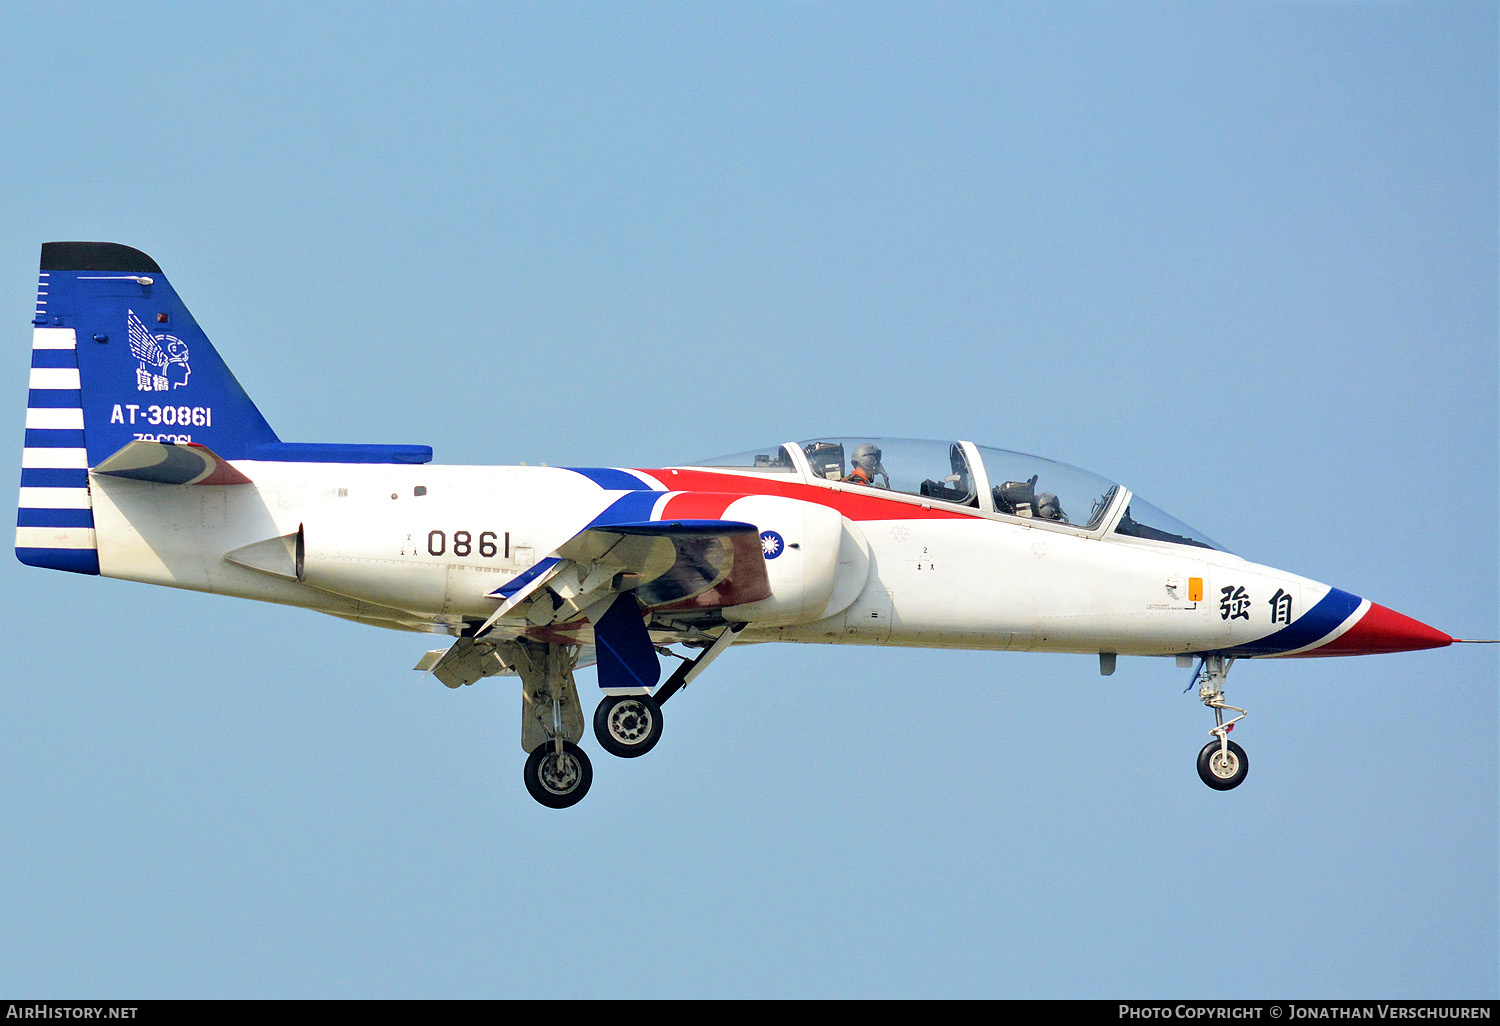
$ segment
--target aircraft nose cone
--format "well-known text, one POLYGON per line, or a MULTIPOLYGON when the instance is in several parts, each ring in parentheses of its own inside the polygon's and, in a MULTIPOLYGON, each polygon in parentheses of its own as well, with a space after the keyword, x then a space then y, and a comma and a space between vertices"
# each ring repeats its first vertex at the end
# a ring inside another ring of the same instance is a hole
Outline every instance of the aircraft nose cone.
POLYGON ((1445 633, 1419 621, 1381 605, 1372 602, 1362 617, 1346 632, 1317 651, 1318 655, 1356 655, 1390 653, 1444 647, 1452 644, 1454 639, 1445 633))

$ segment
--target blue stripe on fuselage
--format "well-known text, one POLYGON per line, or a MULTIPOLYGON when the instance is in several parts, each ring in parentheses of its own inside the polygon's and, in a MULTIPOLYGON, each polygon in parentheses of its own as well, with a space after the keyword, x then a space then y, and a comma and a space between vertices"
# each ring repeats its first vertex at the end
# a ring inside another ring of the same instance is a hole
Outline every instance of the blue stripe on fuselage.
POLYGON ((580 474, 607 490, 623 491, 640 490, 651 490, 651 486, 630 472, 613 468, 576 468, 570 467, 565 469, 580 474))
MULTIPOLYGON (((612 502, 582 529, 606 527, 615 524, 637 523, 650 520, 655 504, 666 493, 654 491, 636 490, 627 492, 612 502)), ((519 575, 489 594, 509 598, 559 561, 556 557, 548 557, 535 564, 519 575)))
POLYGON ((36 409, 51 408, 81 408, 81 389, 29 389, 28 394, 28 407, 36 409))
POLYGON ((1225 654, 1239 656, 1261 656, 1278 654, 1306 647, 1320 640, 1343 624, 1359 607, 1362 601, 1360 597, 1332 587, 1328 594, 1293 623, 1261 639, 1226 650, 1225 654))
POLYGON ((83 448, 85 444, 83 429, 39 429, 25 429, 24 446, 30 448, 83 448))
POLYGON ((614 501, 592 520, 585 529, 597 527, 607 527, 614 524, 633 523, 651 520, 653 510, 657 502, 665 493, 645 490, 628 492, 614 501))

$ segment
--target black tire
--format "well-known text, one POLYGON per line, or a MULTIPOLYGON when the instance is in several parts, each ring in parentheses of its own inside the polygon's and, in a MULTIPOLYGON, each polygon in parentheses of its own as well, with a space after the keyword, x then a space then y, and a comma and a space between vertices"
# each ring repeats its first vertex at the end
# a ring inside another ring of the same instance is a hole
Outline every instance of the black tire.
POLYGON ((596 739, 604 750, 618 757, 629 758, 639 757, 650 751, 660 739, 663 727, 662 709, 659 702, 649 695, 631 695, 627 696, 605 696, 596 707, 593 722, 596 739))
POLYGON ((1233 741, 1229 741, 1227 761, 1221 757, 1221 743, 1216 737, 1200 751, 1197 761, 1198 773, 1205 784, 1211 788, 1222 791, 1233 789, 1243 782, 1248 772, 1248 758, 1243 748, 1233 741))
POLYGON ((589 790, 592 780, 592 768, 589 758, 581 748, 571 742, 564 741, 562 756, 557 755, 554 741, 548 741, 536 748, 527 759, 524 772, 525 783, 528 791, 537 802, 550 808, 567 808, 582 800, 589 790))

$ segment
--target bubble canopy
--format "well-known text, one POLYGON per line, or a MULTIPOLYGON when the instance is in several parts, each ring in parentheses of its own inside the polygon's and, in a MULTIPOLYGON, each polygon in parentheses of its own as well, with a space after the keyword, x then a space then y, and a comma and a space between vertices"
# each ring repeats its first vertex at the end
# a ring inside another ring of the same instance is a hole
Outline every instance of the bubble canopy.
POLYGON ((683 465, 836 483, 972 508, 984 513, 1077 531, 1096 532, 1115 519, 1112 534, 1151 542, 1223 549, 1203 534, 1107 479, 1077 467, 1049 459, 968 442, 868 436, 825 436, 800 442, 767 445, 683 465), (1116 513, 1117 500, 1124 498, 1124 509, 1116 513))

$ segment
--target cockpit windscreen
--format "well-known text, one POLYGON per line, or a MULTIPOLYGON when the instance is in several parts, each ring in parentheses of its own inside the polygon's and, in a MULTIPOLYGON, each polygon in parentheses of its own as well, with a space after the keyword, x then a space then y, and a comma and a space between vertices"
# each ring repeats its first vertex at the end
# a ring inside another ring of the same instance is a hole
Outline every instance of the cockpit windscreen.
POLYGON ((796 468, 782 445, 771 445, 736 453, 694 461, 686 465, 690 466, 712 468, 729 468, 772 473, 796 473, 796 468))
POLYGON ((1223 546, 1138 496, 1132 494, 1130 501, 1115 530, 1118 534, 1150 540, 1227 551, 1223 546))

